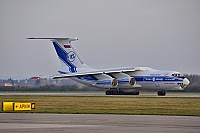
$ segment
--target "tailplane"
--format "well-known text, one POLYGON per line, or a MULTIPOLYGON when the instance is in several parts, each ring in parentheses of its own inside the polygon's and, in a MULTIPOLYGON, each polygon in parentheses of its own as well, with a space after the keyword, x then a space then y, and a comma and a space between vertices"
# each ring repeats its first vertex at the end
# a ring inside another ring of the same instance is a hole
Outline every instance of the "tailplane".
POLYGON ((74 41, 79 40, 75 37, 68 37, 66 38, 26 38, 29 39, 47 39, 51 40, 57 53, 59 60, 60 58, 61 63, 61 67, 58 72, 62 74, 73 73, 80 72, 84 72, 92 69, 82 62, 76 53, 71 44, 71 41, 74 41))

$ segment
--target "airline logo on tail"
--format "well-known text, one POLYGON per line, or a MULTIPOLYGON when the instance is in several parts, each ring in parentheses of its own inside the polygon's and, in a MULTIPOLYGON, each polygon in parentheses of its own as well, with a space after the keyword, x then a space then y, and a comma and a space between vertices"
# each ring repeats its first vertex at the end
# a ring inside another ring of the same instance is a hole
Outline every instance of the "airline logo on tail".
MULTIPOLYGON (((67 58, 68 58, 70 62, 73 62, 75 60, 76 56, 76 54, 72 51, 71 50, 68 54, 67 58)), ((70 44, 64 44, 64 47, 68 49, 72 48, 71 47, 70 44)))
MULTIPOLYGON (((77 72, 76 67, 72 62, 75 60, 76 56, 76 55, 73 51, 69 51, 68 54, 57 42, 53 42, 53 44, 57 53, 58 56, 61 61, 66 64, 69 68, 69 72, 73 73, 77 72)), ((63 48, 70 49, 71 49, 71 46, 68 44, 63 46, 65 47, 63 48)))
POLYGON ((71 50, 68 54, 68 58, 70 62, 73 62, 75 60, 76 56, 76 54, 72 51, 71 50))

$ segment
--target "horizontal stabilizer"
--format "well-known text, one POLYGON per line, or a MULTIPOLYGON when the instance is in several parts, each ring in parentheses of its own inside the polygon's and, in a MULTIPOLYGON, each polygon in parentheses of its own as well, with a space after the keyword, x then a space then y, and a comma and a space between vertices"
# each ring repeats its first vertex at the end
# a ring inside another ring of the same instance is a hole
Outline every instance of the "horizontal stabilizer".
POLYGON ((55 37, 53 37, 47 38, 49 37, 45 38, 31 37, 27 38, 28 39, 42 39, 55 40, 62 40, 71 41, 75 41, 79 39, 76 37, 67 37, 63 38, 57 37, 59 38, 55 37))

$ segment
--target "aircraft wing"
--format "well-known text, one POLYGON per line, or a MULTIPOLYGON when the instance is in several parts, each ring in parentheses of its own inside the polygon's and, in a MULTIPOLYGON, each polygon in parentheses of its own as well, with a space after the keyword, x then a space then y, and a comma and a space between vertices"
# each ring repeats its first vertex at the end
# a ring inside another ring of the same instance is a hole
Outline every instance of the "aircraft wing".
POLYGON ((108 69, 104 69, 96 71, 92 71, 80 73, 73 73, 58 75, 53 77, 53 79, 66 78, 74 77, 79 76, 95 75, 104 74, 120 73, 130 72, 141 71, 146 71, 146 69, 144 68, 138 67, 134 68, 130 68, 130 67, 128 68, 120 68, 108 69))

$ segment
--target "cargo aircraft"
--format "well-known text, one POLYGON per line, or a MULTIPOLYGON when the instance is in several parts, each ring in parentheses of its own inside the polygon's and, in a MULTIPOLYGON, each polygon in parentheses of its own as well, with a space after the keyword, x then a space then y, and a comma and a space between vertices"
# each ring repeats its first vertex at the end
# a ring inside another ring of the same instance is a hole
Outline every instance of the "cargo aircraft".
POLYGON ((61 62, 61 68, 58 70, 59 74, 53 77, 53 79, 70 78, 76 81, 89 86, 104 88, 109 89, 105 92, 107 96, 108 95, 139 95, 139 90, 157 90, 159 96, 166 96, 166 90, 182 90, 188 86, 190 82, 187 78, 183 76, 180 72, 174 71, 157 70, 149 67, 126 67, 106 69, 95 69, 88 66, 83 62, 81 61, 79 57, 76 53, 71 44, 72 41, 76 41, 79 40, 75 37, 57 38, 26 38, 29 39, 46 39, 51 40, 53 44, 59 58, 61 62))

